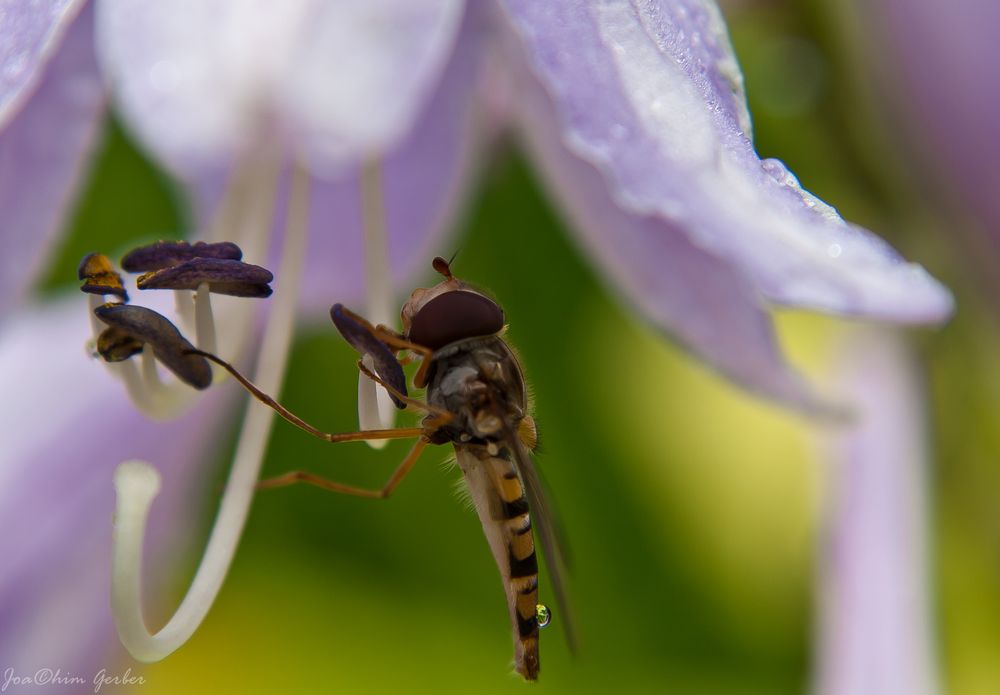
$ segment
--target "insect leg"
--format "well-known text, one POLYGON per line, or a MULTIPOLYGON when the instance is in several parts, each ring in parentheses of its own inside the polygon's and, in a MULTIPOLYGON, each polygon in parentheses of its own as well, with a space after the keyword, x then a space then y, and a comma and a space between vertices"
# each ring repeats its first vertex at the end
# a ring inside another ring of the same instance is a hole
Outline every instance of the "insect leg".
POLYGON ((418 388, 423 388, 426 384, 426 373, 430 364, 430 359, 434 352, 432 349, 409 341, 385 326, 380 325, 374 328, 374 336, 388 346, 398 350, 408 349, 421 355, 423 359, 414 379, 414 385, 418 388))
MULTIPOLYGON (((330 442, 355 441, 374 439, 393 439, 417 437, 428 433, 428 427, 397 428, 341 433, 327 433, 309 424, 280 404, 272 397, 262 391, 228 362, 210 353, 199 350, 189 350, 185 353, 200 355, 224 368, 248 391, 261 402, 276 411, 282 418, 306 432, 320 439, 330 442)), ((432 423, 431 431, 437 427, 436 423, 432 423)))
POLYGON ((329 480, 309 472, 301 471, 293 471, 268 479, 261 481, 257 484, 257 489, 269 489, 288 486, 298 483, 304 483, 316 486, 329 491, 369 498, 381 499, 389 496, 395 488, 409 472, 415 464, 423 450, 430 441, 422 437, 416 441, 408 454, 390 477, 386 484, 381 489, 375 490, 352 486, 329 480))
POLYGON ((358 360, 357 365, 360 371, 368 377, 385 388, 391 394, 395 396, 404 403, 411 405, 416 408, 433 414, 438 416, 427 422, 425 426, 435 429, 449 422, 455 418, 454 414, 444 409, 419 400, 408 397, 397 390, 372 371, 364 364, 362 360, 358 360))

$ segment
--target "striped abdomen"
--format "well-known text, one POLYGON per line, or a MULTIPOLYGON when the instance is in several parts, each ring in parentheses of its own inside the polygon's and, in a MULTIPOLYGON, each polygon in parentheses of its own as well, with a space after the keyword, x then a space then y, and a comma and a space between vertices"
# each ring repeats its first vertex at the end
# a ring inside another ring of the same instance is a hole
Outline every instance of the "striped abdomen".
POLYGON ((463 472, 490 547, 496 561, 505 588, 514 636, 515 652, 515 668, 525 679, 536 680, 539 670, 538 641, 539 626, 537 617, 538 569, 528 505, 524 485, 509 451, 503 444, 485 446, 456 444, 457 461, 463 472))

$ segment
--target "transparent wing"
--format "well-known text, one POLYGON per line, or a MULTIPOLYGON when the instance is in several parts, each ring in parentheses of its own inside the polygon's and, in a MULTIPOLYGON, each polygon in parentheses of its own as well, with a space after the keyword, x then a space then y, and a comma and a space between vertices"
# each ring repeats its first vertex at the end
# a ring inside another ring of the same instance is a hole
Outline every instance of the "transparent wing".
POLYGON ((558 611, 556 618, 562 625, 570 651, 575 652, 577 643, 571 607, 564 579, 566 573, 567 563, 558 532, 555 517, 544 493, 544 489, 529 452, 522 442, 508 427, 507 432, 508 443, 514 454, 514 459, 523 482, 528 500, 532 527, 536 530, 542 549, 556 601, 558 611))

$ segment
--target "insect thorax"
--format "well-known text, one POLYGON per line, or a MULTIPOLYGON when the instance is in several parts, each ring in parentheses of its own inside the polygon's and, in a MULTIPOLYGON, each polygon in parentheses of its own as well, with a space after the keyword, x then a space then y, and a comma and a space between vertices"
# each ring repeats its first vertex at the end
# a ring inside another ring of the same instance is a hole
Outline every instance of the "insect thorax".
POLYGON ((503 440, 508 433, 514 433, 525 413, 526 397, 522 373, 514 355, 505 342, 498 335, 456 341, 435 352, 430 368, 427 391, 427 402, 455 414, 456 418, 436 431, 432 440, 436 443, 456 442, 465 443, 480 443, 503 440))

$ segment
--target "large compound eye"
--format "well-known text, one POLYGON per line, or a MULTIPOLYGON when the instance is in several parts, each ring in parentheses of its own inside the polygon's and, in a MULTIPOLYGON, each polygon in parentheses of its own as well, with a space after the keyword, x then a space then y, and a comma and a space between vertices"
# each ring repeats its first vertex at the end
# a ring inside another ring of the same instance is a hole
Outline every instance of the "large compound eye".
POLYGON ((413 318, 408 337, 414 343, 436 350, 450 343, 461 339, 495 334, 503 328, 504 320, 503 312, 495 302, 479 293, 460 290, 454 290, 439 295, 423 306, 413 318))

